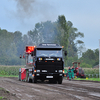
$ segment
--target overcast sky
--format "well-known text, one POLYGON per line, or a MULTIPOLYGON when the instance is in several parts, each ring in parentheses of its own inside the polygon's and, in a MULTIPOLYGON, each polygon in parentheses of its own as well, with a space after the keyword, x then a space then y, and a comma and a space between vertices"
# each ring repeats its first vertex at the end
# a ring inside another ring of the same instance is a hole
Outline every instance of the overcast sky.
POLYGON ((55 21, 56 21, 59 15, 65 15, 67 21, 71 21, 73 24, 73 26, 77 28, 79 32, 80 32, 84 33, 84 37, 83 39, 81 38, 84 42, 86 48, 89 49, 95 49, 99 48, 100 30, 100 0, 0 0, 0 27, 1 29, 5 29, 10 32, 20 31, 24 34, 26 34, 29 30, 33 30, 34 29, 34 25, 38 22, 43 22, 48 20, 55 21))

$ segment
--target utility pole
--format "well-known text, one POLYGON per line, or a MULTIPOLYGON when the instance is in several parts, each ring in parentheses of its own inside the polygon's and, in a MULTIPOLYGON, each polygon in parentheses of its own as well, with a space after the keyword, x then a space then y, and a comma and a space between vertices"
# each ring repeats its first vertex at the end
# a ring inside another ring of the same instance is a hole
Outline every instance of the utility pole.
POLYGON ((100 77, 100 38, 99 40, 99 79, 100 77))

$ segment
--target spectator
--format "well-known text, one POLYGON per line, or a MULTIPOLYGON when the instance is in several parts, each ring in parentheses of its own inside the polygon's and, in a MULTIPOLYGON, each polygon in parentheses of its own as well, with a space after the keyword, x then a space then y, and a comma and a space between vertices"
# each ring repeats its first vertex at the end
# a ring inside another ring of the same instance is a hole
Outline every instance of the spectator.
POLYGON ((69 66, 68 71, 69 80, 71 80, 72 75, 71 68, 69 66))
POLYGON ((72 74, 72 80, 74 77, 74 70, 75 70, 73 65, 71 70, 72 74))

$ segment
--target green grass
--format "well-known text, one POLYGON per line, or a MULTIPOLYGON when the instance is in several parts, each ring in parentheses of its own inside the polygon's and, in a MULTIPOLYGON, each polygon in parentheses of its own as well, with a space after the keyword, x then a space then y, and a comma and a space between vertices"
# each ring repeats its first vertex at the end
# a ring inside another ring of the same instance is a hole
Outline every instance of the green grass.
POLYGON ((100 81, 100 78, 74 78, 74 80, 84 80, 95 81, 100 81))
MULTIPOLYGON (((4 97, 0 96, 0 100, 4 99, 4 97)), ((3 90, 4 90, 4 89, 0 87, 0 91, 3 90)))
POLYGON ((1 75, 0 73, 0 77, 18 77, 18 75, 1 75))
POLYGON ((4 90, 4 89, 0 87, 0 90, 4 90))
POLYGON ((5 97, 0 97, 0 100, 1 100, 5 97))
POLYGON ((0 100, 9 100, 5 97, 6 93, 9 93, 9 91, 5 90, 5 89, 0 87, 0 91, 1 95, 0 96, 0 100), (2 95, 2 93, 3 93, 3 94, 2 95))

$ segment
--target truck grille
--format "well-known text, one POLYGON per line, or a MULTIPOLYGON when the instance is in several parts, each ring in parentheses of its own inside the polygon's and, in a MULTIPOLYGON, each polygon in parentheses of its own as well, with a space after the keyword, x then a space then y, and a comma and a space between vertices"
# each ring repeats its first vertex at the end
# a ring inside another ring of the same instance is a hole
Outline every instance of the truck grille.
POLYGON ((54 70, 59 70, 63 69, 63 65, 62 61, 60 62, 37 62, 36 67, 36 69, 43 70, 47 70, 48 73, 54 73, 56 71, 54 70))

